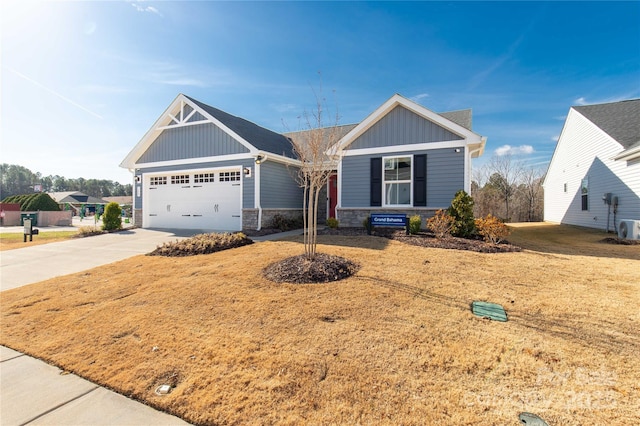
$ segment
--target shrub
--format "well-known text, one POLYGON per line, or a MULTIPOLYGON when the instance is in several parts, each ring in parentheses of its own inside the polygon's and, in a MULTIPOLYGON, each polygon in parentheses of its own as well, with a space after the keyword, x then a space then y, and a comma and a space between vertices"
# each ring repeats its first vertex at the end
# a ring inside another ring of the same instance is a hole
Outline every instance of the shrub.
POLYGON ((510 234, 510 231, 504 223, 489 213, 485 218, 480 218, 475 220, 475 224, 479 234, 483 237, 485 241, 495 244, 499 243, 510 234))
POLYGON ((106 205, 104 214, 103 221, 102 229, 106 231, 116 230, 122 228, 122 224, 121 215, 122 211, 118 203, 112 202, 106 205))
POLYGON ((35 193, 31 194, 17 195, 5 198, 2 202, 5 203, 19 203, 21 211, 60 211, 59 205, 46 193, 35 193))
POLYGON ((329 228, 334 229, 338 228, 339 222, 336 218, 332 217, 331 217, 326 220, 326 224, 329 228))
POLYGON ((301 217, 294 217, 296 218, 289 217, 279 214, 275 214, 272 219, 271 223, 270 228, 278 229, 281 231, 287 231, 295 229, 299 229, 303 227, 303 222, 301 217))
POLYGON ((370 232, 371 230, 370 220, 370 216, 368 215, 363 219, 362 223, 363 227, 368 231, 366 232, 370 232))
POLYGON ((434 216, 427 220, 427 225, 430 230, 435 234, 436 238, 440 239, 451 234, 453 219, 446 211, 442 210, 437 210, 434 216))
POLYGON ((196 235, 190 238, 179 241, 167 243, 157 247, 154 251, 147 254, 152 256, 156 255, 160 256, 179 257, 213 253, 215 252, 243 246, 254 242, 244 234, 239 232, 237 233, 225 233, 219 234, 213 233, 196 235))
POLYGON ((456 194, 448 210, 448 214, 453 218, 451 234, 458 237, 469 237, 475 234, 475 225, 473 211, 474 202, 472 197, 463 190, 459 190, 456 194))
POLYGON ((414 215, 409 218, 409 230, 410 234, 415 235, 419 233, 421 229, 422 225, 422 220, 420 216, 421 215, 414 215))
POLYGON ((85 237, 95 235, 103 234, 105 232, 93 226, 84 226, 79 228, 78 233, 78 237, 85 237))

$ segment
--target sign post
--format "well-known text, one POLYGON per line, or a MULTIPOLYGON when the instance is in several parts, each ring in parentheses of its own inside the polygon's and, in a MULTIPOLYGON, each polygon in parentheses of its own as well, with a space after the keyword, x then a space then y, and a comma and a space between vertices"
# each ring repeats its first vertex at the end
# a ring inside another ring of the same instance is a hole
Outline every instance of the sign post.
POLYGON ((404 227, 406 230, 406 234, 409 235, 409 222, 406 214, 375 213, 370 215, 369 220, 369 225, 368 234, 371 235, 372 226, 389 227, 404 227))

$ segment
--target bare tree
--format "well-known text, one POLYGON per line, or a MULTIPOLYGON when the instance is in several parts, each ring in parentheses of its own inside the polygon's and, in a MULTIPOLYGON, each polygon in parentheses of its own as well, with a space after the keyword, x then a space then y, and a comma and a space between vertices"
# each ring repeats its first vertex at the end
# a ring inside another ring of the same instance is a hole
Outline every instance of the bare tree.
POLYGON ((520 193, 523 200, 524 207, 526 208, 526 221, 537 221, 542 220, 543 212, 543 189, 542 185, 544 178, 544 173, 541 169, 531 167, 523 170, 521 177, 520 193))
POLYGON ((500 155, 494 155, 490 160, 487 166, 492 173, 487 184, 494 188, 500 194, 501 198, 505 205, 505 219, 510 221, 510 203, 516 191, 518 183, 523 173, 524 168, 522 162, 514 159, 511 154, 500 155))
POLYGON ((319 197, 322 190, 326 185, 330 175, 336 170, 339 162, 339 156, 336 149, 336 145, 341 135, 338 127, 339 117, 337 111, 331 125, 327 126, 324 117, 330 113, 320 88, 319 94, 314 91, 316 102, 313 112, 305 111, 302 117, 305 129, 290 138, 295 152, 301 164, 296 177, 298 183, 303 189, 303 218, 305 255, 310 260, 315 259, 317 243, 317 229, 319 197))

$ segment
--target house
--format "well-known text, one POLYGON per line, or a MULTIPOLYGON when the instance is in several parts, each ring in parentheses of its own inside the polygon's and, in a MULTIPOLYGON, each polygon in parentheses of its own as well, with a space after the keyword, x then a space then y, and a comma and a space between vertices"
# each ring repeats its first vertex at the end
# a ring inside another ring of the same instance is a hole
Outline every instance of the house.
MULTIPOLYGON (((290 138, 296 138, 296 132, 281 135, 181 94, 175 99, 122 162, 134 175, 134 220, 136 225, 144 227, 225 230, 258 229, 269 224, 274 215, 297 216, 302 215, 302 191, 295 178, 300 163, 294 152, 290 138)), ((394 95, 359 124, 340 127, 340 138, 332 154, 339 157, 338 166, 328 183, 322 217, 337 217, 343 226, 361 226, 362 219, 373 211, 403 212, 431 216, 436 209, 448 207, 458 189, 470 190, 471 159, 482 154, 487 139, 471 131, 471 110, 438 114, 399 95, 394 95)))
POLYGON ((609 230, 616 230, 621 219, 640 220, 640 99, 617 102, 571 107, 567 116, 544 181, 544 217, 545 221, 609 230))
POLYGON ((457 191, 462 189, 470 193, 471 160, 483 154, 487 138, 474 133, 471 129, 472 120, 471 109, 438 114, 408 99, 396 94, 377 109, 339 140, 336 152, 341 158, 335 177, 329 181, 330 197, 335 183, 336 217, 343 226, 361 226, 363 219, 373 212, 390 212, 422 215, 423 220, 433 215, 436 210, 448 208, 457 191))
POLYGON ((47 194, 59 204, 60 209, 63 211, 68 210, 72 210, 75 215, 80 215, 80 209, 84 207, 88 212, 95 213, 96 206, 101 206, 102 210, 108 202, 102 199, 88 195, 79 191, 66 191, 64 192, 51 192, 47 194))

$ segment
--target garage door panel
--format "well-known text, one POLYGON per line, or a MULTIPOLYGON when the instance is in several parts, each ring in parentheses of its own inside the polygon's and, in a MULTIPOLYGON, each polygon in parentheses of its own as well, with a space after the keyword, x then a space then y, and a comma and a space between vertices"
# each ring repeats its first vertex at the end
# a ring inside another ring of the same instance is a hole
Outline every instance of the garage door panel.
MULTIPOLYGON (((214 176, 213 182, 195 182, 193 173, 189 175, 189 183, 171 183, 171 175, 167 175, 166 179, 167 185, 146 185, 148 198, 146 202, 147 216, 146 226, 161 228, 233 230, 241 230, 241 211, 242 187, 240 181, 228 181, 230 173, 239 176, 238 171, 226 171, 219 172, 208 171, 203 173, 208 173, 214 176), (220 181, 219 176, 224 173, 227 181, 220 181)), ((172 175, 179 175, 184 182, 186 172, 174 172, 172 175)))

